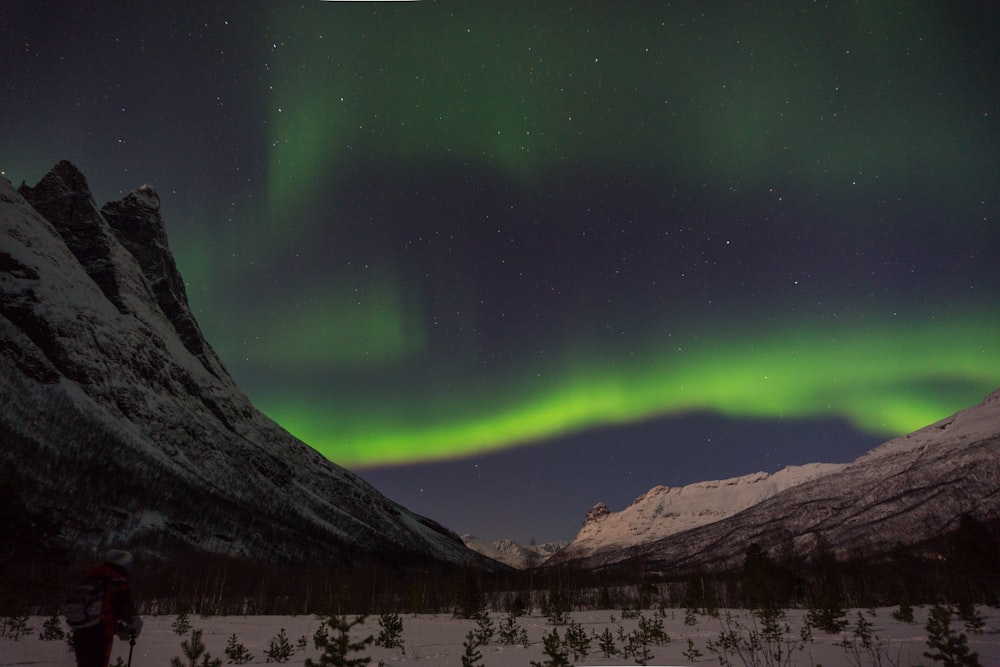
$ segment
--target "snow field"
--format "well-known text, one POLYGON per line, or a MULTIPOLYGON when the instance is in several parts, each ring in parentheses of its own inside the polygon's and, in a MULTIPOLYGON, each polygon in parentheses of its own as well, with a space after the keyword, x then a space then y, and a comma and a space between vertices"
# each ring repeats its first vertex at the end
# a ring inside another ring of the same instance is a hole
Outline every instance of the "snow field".
MULTIPOLYGON (((189 617, 193 628, 202 630, 206 651, 226 665, 225 647, 233 633, 254 657, 251 665, 265 665, 267 648, 282 628, 296 651, 286 665, 300 667, 307 658, 318 659, 319 651, 313 647, 312 636, 324 620, 305 616, 189 617), (305 650, 295 647, 302 636, 308 641, 305 650)), ((371 656, 371 666, 419 664, 443 667, 460 667, 466 634, 477 629, 476 621, 443 615, 402 615, 404 650, 370 646, 361 655, 371 656)), ((705 647, 708 640, 718 640, 727 611, 721 611, 721 619, 698 615, 696 625, 686 625, 684 609, 667 609, 664 618, 649 610, 642 613, 648 619, 662 618, 664 629, 671 639, 670 644, 649 646, 653 657, 649 665, 718 665, 720 660, 705 647), (693 661, 683 654, 689 650, 688 638, 700 653, 693 661)), ((873 617, 864 612, 873 625, 871 633, 886 645, 882 664, 904 666, 934 663, 925 657, 927 607, 915 608, 915 624, 900 623, 892 619, 891 608, 879 608, 873 617)), ((31 617, 32 634, 15 641, 0 637, 0 667, 12 667, 25 665, 71 667, 76 663, 65 641, 39 641, 38 635, 46 618, 31 617)), ((190 632, 180 637, 171 628, 176 616, 144 617, 144 629, 136 644, 132 658, 132 667, 169 667, 172 657, 184 658, 180 643, 190 638, 190 632)), ((519 617, 516 622, 527 631, 529 646, 492 644, 479 647, 484 667, 527 667, 531 661, 545 662, 541 637, 555 627, 562 637, 567 626, 553 626, 542 616, 519 617)), ((794 650, 791 664, 815 667, 853 664, 839 641, 852 634, 850 628, 837 637, 813 629, 813 638, 800 650, 794 650)), ((953 617, 951 630, 967 634, 969 644, 983 666, 1000 665, 1000 610, 980 606, 979 611, 986 624, 981 634, 966 633, 961 621, 953 617)), ((570 619, 584 627, 589 634, 602 634, 607 627, 617 639, 619 626, 627 633, 637 629, 638 618, 621 619, 621 610, 573 612, 570 619)), ((637 664, 634 658, 623 659, 621 655, 604 658, 596 639, 588 656, 575 662, 578 667, 637 664)), ((805 610, 787 610, 788 639, 797 641, 805 610)), ((352 639, 379 634, 378 616, 369 616, 363 628, 355 628, 352 639)), ((128 661, 129 645, 116 639, 111 661, 128 661)), ((733 620, 750 625, 750 616, 745 610, 730 610, 733 620)), ((853 627, 858 611, 850 610, 847 616, 853 627)), ((492 614, 495 627, 505 616, 492 614)), ((731 655, 732 664, 743 664, 738 657, 731 655)), ((861 665, 872 664, 863 654, 861 665)))

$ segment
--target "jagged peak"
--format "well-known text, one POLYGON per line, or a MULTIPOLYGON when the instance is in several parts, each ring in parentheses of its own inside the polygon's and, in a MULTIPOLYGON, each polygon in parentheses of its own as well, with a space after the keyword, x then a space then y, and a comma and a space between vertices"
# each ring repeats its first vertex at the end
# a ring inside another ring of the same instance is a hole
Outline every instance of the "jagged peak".
POLYGON ((67 160, 60 160, 43 176, 35 186, 29 186, 23 180, 17 191, 36 206, 51 201, 68 197, 81 198, 93 201, 93 197, 85 175, 73 164, 67 160))
POLYGON ((584 525, 600 521, 612 513, 604 502, 597 502, 587 513, 584 521, 584 525))
POLYGON ((63 159, 56 163, 43 179, 43 181, 47 178, 56 178, 74 192, 85 192, 89 194, 90 190, 88 182, 81 170, 68 160, 63 159))
POLYGON ((144 184, 130 192, 122 199, 134 201, 138 206, 151 212, 155 212, 159 211, 160 205, 160 198, 158 193, 152 185, 144 184))
POLYGON ((110 225, 119 239, 135 254, 136 247, 159 245, 158 253, 166 253, 167 239, 165 225, 160 209, 160 197, 155 189, 147 184, 131 191, 121 199, 109 202, 102 207, 101 212, 110 225))

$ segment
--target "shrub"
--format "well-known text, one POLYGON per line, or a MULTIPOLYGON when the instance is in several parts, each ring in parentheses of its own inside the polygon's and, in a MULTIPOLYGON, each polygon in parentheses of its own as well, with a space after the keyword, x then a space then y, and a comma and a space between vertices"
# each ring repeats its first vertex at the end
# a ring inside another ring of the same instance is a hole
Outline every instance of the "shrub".
POLYGON ((477 649, 479 645, 474 631, 469 631, 463 644, 464 653, 461 658, 462 667, 483 667, 479 661, 483 658, 481 654, 477 649))
POLYGON ((364 623, 365 617, 360 615, 352 621, 347 621, 346 616, 335 617, 331 615, 326 622, 326 627, 321 627, 322 632, 318 631, 314 637, 317 647, 323 651, 317 663, 307 657, 304 667, 362 667, 370 663, 371 658, 367 656, 361 657, 350 657, 350 654, 362 651, 375 640, 371 634, 360 641, 352 642, 349 635, 351 629, 364 623), (335 632, 334 636, 330 637, 329 630, 335 632))
POLYGON ((15 641, 18 641, 20 637, 32 634, 33 630, 28 624, 29 617, 26 615, 21 616, 7 616, 2 619, 2 623, 3 631, 0 635, 9 637, 15 641))
POLYGON ((251 662, 254 656, 248 652, 247 648, 239 641, 237 636, 234 632, 230 637, 224 652, 227 658, 227 663, 240 665, 251 662))
POLYGON ((186 611, 179 614, 171 625, 171 629, 178 635, 182 636, 186 634, 191 630, 192 626, 186 611))
POLYGON ((182 651, 189 662, 185 663, 178 656, 171 659, 171 667, 221 667, 221 659, 212 659, 210 654, 205 651, 205 645, 202 640, 203 630, 192 629, 190 640, 182 641, 181 645, 182 651), (202 662, 197 661, 200 657, 202 662))
POLYGON ((831 598, 826 598, 819 606, 811 608, 807 614, 806 618, 808 623, 812 626, 830 634, 838 634, 849 625, 844 609, 835 601, 831 598))
POLYGON ((284 663, 288 661, 295 652, 289 641, 284 628, 281 628, 277 636, 272 639, 265 654, 266 662, 284 663))
POLYGON ((375 645, 387 648, 403 648, 403 623, 398 613, 391 613, 381 614, 378 620, 380 628, 379 636, 374 640, 375 645))
POLYGON ((42 632, 38 635, 40 640, 47 641, 64 640, 66 634, 63 629, 61 619, 57 616, 51 616, 43 625, 42 632))
POLYGON ((892 612, 892 618, 897 621, 907 623, 914 623, 913 607, 905 600, 900 603, 897 609, 892 612))
POLYGON ((519 643, 527 647, 528 642, 527 631, 517 623, 515 614, 512 610, 509 616, 500 623, 499 630, 499 639, 501 643, 511 645, 519 643))
POLYGON ((543 651, 547 659, 541 663, 534 661, 530 663, 531 667, 569 667, 570 664, 568 654, 558 633, 557 629, 553 628, 549 633, 543 635, 543 651))
POLYGON ((947 667, 981 667, 977 654, 970 651, 966 635, 961 633, 957 635, 951 630, 950 624, 952 613, 950 608, 935 604, 930 610, 926 627, 928 634, 927 643, 929 651, 924 652, 924 656, 936 662, 942 662, 947 667))

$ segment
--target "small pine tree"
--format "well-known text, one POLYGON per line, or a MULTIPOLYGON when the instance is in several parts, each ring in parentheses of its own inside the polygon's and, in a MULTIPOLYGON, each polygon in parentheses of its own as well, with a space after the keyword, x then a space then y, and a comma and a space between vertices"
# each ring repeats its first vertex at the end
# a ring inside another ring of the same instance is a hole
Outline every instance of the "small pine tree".
POLYGON ((330 616, 326 622, 326 627, 321 627, 322 632, 318 631, 314 637, 317 648, 323 651, 317 663, 307 657, 304 667, 363 667, 369 664, 372 659, 368 656, 350 658, 350 654, 362 651, 374 641, 374 636, 370 635, 360 641, 352 642, 349 635, 350 631, 355 627, 363 624, 366 616, 358 616, 352 621, 348 621, 346 616, 330 616), (328 634, 331 630, 335 633, 332 637, 328 634))
POLYGON ((570 665, 568 654, 558 633, 557 629, 553 628, 549 633, 543 635, 543 652, 548 658, 545 662, 541 663, 533 661, 530 663, 531 667, 569 667, 570 665))
POLYGON ((604 658, 609 658, 614 655, 617 655, 618 651, 617 647, 615 643, 613 634, 607 626, 598 638, 598 644, 603 654, 604 658))
POLYGON ((175 657, 171 659, 171 667, 221 667, 221 659, 212 659, 210 654, 205 651, 206 647, 202 639, 203 631, 196 629, 192 629, 190 640, 182 641, 181 646, 183 654, 188 660, 187 664, 179 658, 175 657), (201 664, 197 661, 201 658, 201 664))
POLYGON ((474 632, 478 645, 488 645, 492 640, 496 633, 495 625, 487 612, 483 610, 475 616, 477 628, 474 632))
POLYGON ((254 656, 248 652, 246 646, 239 642, 237 635, 235 633, 230 636, 224 652, 227 658, 227 664, 235 664, 239 665, 248 663, 252 661, 254 656))
POLYGON ((33 630, 28 624, 29 618, 26 614, 22 616, 8 616, 3 619, 4 635, 16 641, 20 640, 20 637, 32 634, 33 630))
POLYGON ((810 625, 830 634, 838 634, 849 625, 845 610, 831 597, 826 597, 821 602, 819 606, 811 608, 807 614, 806 618, 810 625))
POLYGON ((379 636, 374 641, 375 645, 387 648, 403 648, 403 641, 402 637, 403 629, 403 622, 398 613, 389 613, 381 614, 378 620, 380 628, 379 636))
POLYGON ((44 623, 41 633, 38 635, 40 640, 49 641, 64 640, 66 634, 63 629, 61 620, 59 616, 52 616, 44 623))
POLYGON ((527 645, 527 631, 518 624, 513 609, 506 618, 499 624, 499 637, 500 643, 511 645, 519 643, 527 645))
POLYGON ((905 600, 900 602, 898 608, 892 612, 892 618, 898 622, 909 623, 914 623, 913 606, 907 601, 905 600))
POLYGON ((957 607, 957 611, 958 617, 964 622, 966 631, 976 634, 982 634, 985 623, 984 620, 974 604, 970 602, 960 602, 957 607))
POLYGON ((284 628, 281 628, 278 635, 271 640, 268 649, 265 654, 266 662, 285 663, 294 655, 295 651, 289 641, 284 628))
POLYGON ((183 612, 178 614, 171 627, 175 634, 182 636, 186 634, 191 630, 192 626, 187 612, 183 612))
POLYGON ((573 659, 578 660, 585 657, 589 654, 591 646, 591 638, 580 623, 572 622, 567 626, 564 643, 569 652, 573 654, 573 659))
POLYGON ((653 657, 649 647, 649 643, 643 632, 635 631, 628 636, 628 644, 625 650, 626 655, 633 657, 638 665, 646 665, 653 657))
POLYGON ((927 643, 929 651, 924 652, 924 656, 936 662, 941 662, 947 667, 982 667, 978 659, 978 654, 970 651, 966 635, 961 633, 957 635, 951 630, 950 624, 952 612, 950 608, 935 604, 930 610, 926 627, 928 634, 927 643))
POLYGON ((671 640, 669 636, 665 631, 662 617, 650 619, 640 613, 637 631, 643 638, 645 644, 669 644, 671 640))
POLYGON ((872 632, 873 624, 865 618, 863 614, 859 611, 857 614, 857 619, 854 630, 854 636, 864 648, 872 648, 873 636, 872 632))
POLYGON ((462 667, 482 667, 482 663, 479 662, 482 658, 481 652, 477 651, 478 645, 476 635, 473 631, 469 631, 463 644, 464 653, 461 658, 462 667))

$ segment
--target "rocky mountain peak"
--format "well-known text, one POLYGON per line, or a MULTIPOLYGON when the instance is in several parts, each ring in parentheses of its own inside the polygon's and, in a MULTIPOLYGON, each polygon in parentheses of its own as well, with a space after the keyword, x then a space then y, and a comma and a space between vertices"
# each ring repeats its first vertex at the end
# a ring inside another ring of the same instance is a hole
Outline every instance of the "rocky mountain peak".
POLYGON ((22 185, 18 193, 0 178, 0 443, 0 470, 20 487, 25 502, 62 518, 64 537, 81 549, 99 548, 110 542, 162 555, 179 548, 228 554, 274 563, 308 561, 349 565, 364 561, 500 567, 466 548, 455 533, 390 501, 357 476, 331 462, 260 413, 226 373, 202 337, 187 304, 183 281, 170 252, 156 191, 146 185, 98 210, 83 175, 69 162, 60 162, 34 187, 22 185))
POLYGON ((128 193, 122 200, 107 203, 100 211, 118 240, 134 257, 150 287, 158 305, 177 333, 186 348, 216 377, 224 377, 227 373, 215 353, 205 339, 190 309, 183 280, 169 247, 164 219, 161 214, 159 195, 151 185, 144 185, 128 193))
POLYGON ((30 187, 23 183, 18 190, 27 199, 35 201, 45 206, 45 202, 61 201, 65 204, 74 201, 87 200, 94 201, 86 177, 77 167, 67 160, 61 160, 47 173, 35 187, 30 187))
POLYGON ((90 277, 121 313, 127 313, 131 310, 124 293, 127 289, 127 278, 122 275, 121 266, 114 256, 115 245, 109 227, 97 208, 85 176, 70 162, 64 160, 57 163, 33 188, 22 183, 18 190, 25 200, 54 227, 90 277))
POLYGON ((228 375, 220 360, 205 339, 189 307, 183 279, 177 268, 169 247, 165 223, 160 210, 160 197, 153 186, 144 185, 132 191, 120 200, 111 202, 98 210, 85 176, 69 161, 61 160, 33 187, 22 184, 18 191, 55 229, 91 278, 121 314, 153 313, 165 317, 176 332, 184 346, 213 375, 220 378, 228 375))
POLYGON ((606 504, 602 502, 597 502, 587 513, 584 521, 584 525, 600 522, 611 513, 606 504))

